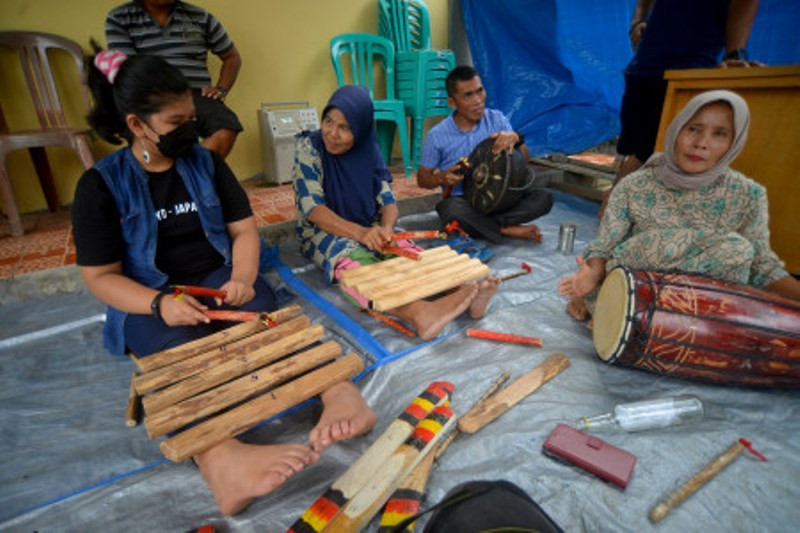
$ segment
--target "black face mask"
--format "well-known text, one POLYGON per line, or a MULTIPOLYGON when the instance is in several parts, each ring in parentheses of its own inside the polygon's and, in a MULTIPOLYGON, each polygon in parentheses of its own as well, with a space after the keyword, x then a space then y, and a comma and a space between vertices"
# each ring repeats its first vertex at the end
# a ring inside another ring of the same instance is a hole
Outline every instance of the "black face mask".
POLYGON ((166 157, 173 159, 190 155, 192 148, 198 141, 199 134, 195 120, 189 120, 168 133, 163 135, 159 134, 159 141, 155 144, 159 151, 166 157))

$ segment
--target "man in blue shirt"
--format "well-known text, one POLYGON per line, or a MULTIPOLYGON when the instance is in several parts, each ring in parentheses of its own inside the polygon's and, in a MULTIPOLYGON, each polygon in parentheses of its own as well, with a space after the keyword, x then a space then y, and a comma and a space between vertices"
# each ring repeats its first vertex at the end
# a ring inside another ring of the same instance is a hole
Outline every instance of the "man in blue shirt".
POLYGON ((463 176, 458 173, 460 157, 468 156, 479 143, 490 137, 495 139, 494 149, 496 153, 518 147, 527 160, 528 152, 521 135, 514 131, 509 121, 502 112, 485 108, 486 93, 477 71, 470 66, 458 66, 447 77, 448 104, 455 109, 453 113, 429 131, 423 143, 422 155, 417 174, 418 186, 429 189, 440 187, 450 190, 450 195, 437 204, 436 209, 445 225, 454 220, 472 236, 484 238, 494 243, 502 243, 504 237, 523 239, 541 243, 542 237, 538 227, 532 224, 524 224, 549 212, 552 206, 552 197, 549 192, 538 189, 523 192, 516 204, 504 211, 485 214, 473 208, 464 196, 462 184, 463 176))

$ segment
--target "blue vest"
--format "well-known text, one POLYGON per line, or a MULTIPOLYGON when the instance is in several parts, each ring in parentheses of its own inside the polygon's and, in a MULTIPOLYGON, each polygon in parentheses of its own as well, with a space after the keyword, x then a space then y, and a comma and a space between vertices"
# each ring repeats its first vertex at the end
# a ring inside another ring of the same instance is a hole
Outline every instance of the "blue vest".
MULTIPOLYGON (((122 264, 123 274, 146 287, 157 288, 167 283, 169 277, 155 267, 158 230, 158 225, 148 185, 148 175, 135 159, 130 149, 122 149, 100 160, 94 168, 99 171, 114 197, 119 212, 125 248, 122 264)), ((200 220, 208 240, 224 258, 227 265, 231 265, 231 243, 224 221, 221 204, 214 187, 214 165, 210 152, 199 146, 195 146, 190 157, 176 159, 176 168, 197 207, 200 220)), ((112 353, 125 354, 124 326, 127 314, 108 305, 104 334, 104 346, 112 353)))

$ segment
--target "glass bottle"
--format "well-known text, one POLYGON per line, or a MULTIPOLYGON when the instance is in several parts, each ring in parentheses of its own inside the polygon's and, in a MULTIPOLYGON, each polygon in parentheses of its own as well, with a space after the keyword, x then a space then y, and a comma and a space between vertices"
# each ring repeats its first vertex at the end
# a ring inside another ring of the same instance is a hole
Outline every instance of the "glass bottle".
POLYGON ((704 415, 704 409, 702 401, 698 397, 691 395, 682 395, 677 397, 648 400, 617 405, 612 412, 594 416, 581 418, 576 426, 583 431, 591 432, 618 431, 634 432, 692 422, 702 419, 704 415))

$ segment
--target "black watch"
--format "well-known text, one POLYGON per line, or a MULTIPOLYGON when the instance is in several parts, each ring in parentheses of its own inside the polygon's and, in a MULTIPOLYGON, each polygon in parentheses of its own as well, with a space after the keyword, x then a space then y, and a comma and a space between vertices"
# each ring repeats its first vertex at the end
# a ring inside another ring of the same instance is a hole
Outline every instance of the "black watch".
POLYGON ((738 49, 732 50, 726 53, 724 57, 725 60, 732 59, 740 60, 744 61, 748 61, 748 56, 745 48, 740 48, 738 49))
POLYGON ((153 317, 158 320, 162 320, 160 309, 160 302, 167 293, 165 292, 159 292, 153 299, 150 305, 151 311, 153 317))

